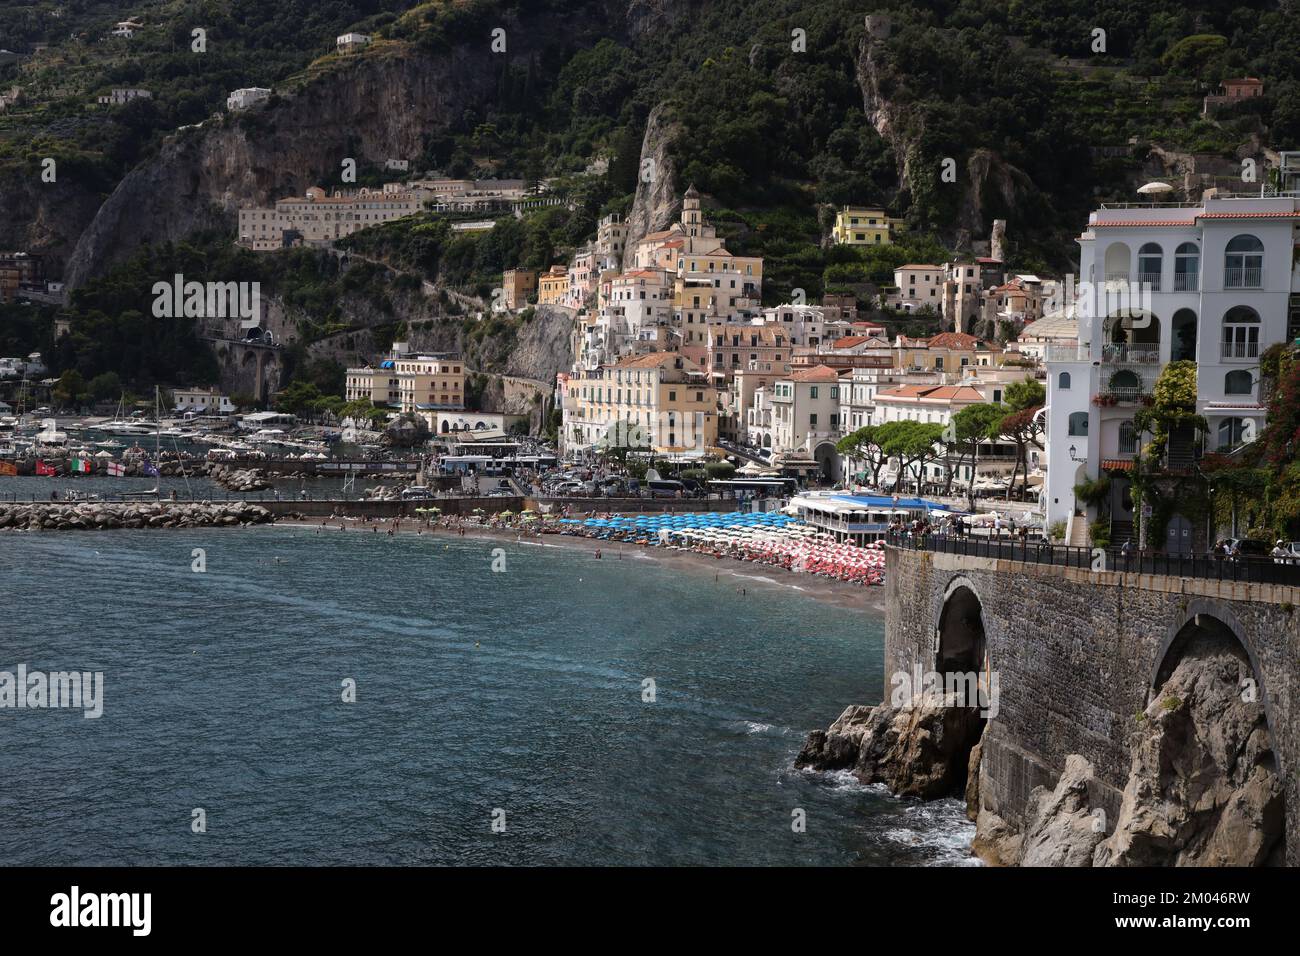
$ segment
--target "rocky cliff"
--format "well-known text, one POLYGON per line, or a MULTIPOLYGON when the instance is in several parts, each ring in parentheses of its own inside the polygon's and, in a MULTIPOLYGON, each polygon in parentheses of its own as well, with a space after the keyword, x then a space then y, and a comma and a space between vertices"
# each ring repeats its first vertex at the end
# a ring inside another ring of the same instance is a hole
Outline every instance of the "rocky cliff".
POLYGON ((0 170, 0 236, 0 249, 24 251, 44 256, 46 277, 54 280, 63 275, 66 262, 82 232, 93 219, 104 197, 96 177, 67 166, 60 170, 56 165, 56 182, 42 182, 40 165, 23 163, 0 170))
POLYGON ((372 55, 350 59, 306 84, 302 89, 245 112, 211 118, 197 129, 185 130, 170 138, 159 153, 130 172, 105 202, 79 240, 67 268, 66 279, 74 287, 125 259, 140 243, 180 239, 199 229, 221 229, 233 234, 236 210, 242 205, 264 205, 334 177, 346 158, 381 165, 386 158, 417 156, 423 152, 425 136, 457 121, 465 110, 476 110, 493 94, 498 66, 487 44, 458 48, 447 54, 431 55, 395 42, 372 55))
POLYGON ((625 245, 624 268, 631 264, 626 253, 648 234, 666 228, 677 215, 679 190, 676 169, 671 153, 674 140, 682 131, 667 105, 661 103, 652 110, 648 118, 640 155, 638 179, 634 200, 627 219, 628 233, 625 245))

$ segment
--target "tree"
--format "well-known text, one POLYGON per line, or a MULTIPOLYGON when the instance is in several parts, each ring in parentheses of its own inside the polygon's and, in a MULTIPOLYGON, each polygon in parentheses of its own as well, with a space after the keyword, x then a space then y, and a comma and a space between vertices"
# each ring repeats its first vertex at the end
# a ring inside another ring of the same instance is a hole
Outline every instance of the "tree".
POLYGON ((1008 411, 1015 412, 1041 407, 1045 403, 1046 395, 1044 386, 1034 378, 1027 378, 1020 381, 1009 384, 1004 393, 1003 399, 1008 411))
POLYGON ((887 458, 896 459, 899 463, 895 481, 895 492, 901 491, 903 474, 910 469, 918 479, 923 473, 925 465, 936 458, 943 439, 944 426, 937 423, 924 423, 912 421, 894 421, 879 426, 876 436, 883 451, 887 458))
POLYGON ((70 369, 63 372, 52 391, 52 395, 57 406, 77 409, 83 405, 89 394, 83 375, 74 369, 70 369))
POLYGON ((978 445, 981 441, 998 439, 1001 422, 1005 416, 1005 408, 999 404, 989 403, 978 403, 962 409, 954 414, 944 440, 958 451, 956 465, 948 469, 948 483, 944 494, 950 493, 951 482, 962 464, 969 456, 971 473, 967 486, 968 510, 975 511, 974 486, 978 445))
POLYGON ((275 396, 274 402, 276 410, 296 415, 300 417, 307 417, 314 414, 316 403, 324 397, 315 384, 299 380, 292 382, 275 396))
POLYGON ((836 446, 838 452, 850 461, 863 461, 870 467, 872 475, 871 484, 877 487, 879 480, 879 473, 887 459, 877 437, 880 426, 865 426, 840 439, 836 446))
POLYGON ((998 434, 1012 441, 1016 447, 1016 459, 1005 497, 1010 500, 1017 476, 1023 468, 1023 487, 1027 489, 1028 469, 1028 448, 1031 444, 1042 450, 1043 425, 1039 415, 1046 398, 1045 387, 1035 379, 1027 378, 1009 385, 1004 393, 1004 401, 1008 412, 997 427, 998 434))
POLYGON ((1040 418, 1041 407, 1032 407, 1013 412, 1003 417, 997 427, 998 434, 1009 439, 1016 445, 1016 460, 1011 478, 1008 484, 1006 499, 1010 500, 1017 476, 1023 467, 1023 487, 1027 489, 1028 469, 1027 459, 1028 447, 1032 444, 1041 450, 1043 446, 1042 441, 1043 426, 1040 418))
POLYGON ((97 402, 119 397, 123 391, 121 379, 115 371, 109 371, 98 375, 90 380, 88 387, 91 398, 97 402))

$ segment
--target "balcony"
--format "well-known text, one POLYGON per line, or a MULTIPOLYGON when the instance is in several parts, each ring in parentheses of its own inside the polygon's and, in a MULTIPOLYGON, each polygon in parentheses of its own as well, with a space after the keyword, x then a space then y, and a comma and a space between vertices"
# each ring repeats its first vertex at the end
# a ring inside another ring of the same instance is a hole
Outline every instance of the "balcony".
POLYGON ((1147 287, 1153 292, 1157 292, 1161 291, 1161 273, 1157 272, 1140 272, 1138 275, 1138 285, 1147 287))
POLYGON ((1127 272, 1106 272, 1104 275, 1104 281, 1107 283, 1122 283, 1127 285, 1130 281, 1130 274, 1127 272))
POLYGON ((1101 360, 1103 364, 1116 364, 1152 365, 1160 363, 1160 344, 1107 343, 1102 346, 1102 355, 1101 360))
POLYGON ((1225 360, 1257 359, 1259 355, 1259 341, 1231 341, 1221 343, 1221 358, 1225 360))
POLYGON ((1091 350, 1089 344, 1080 345, 1048 345, 1046 349, 1046 362, 1091 362, 1091 350))
POLYGON ((1198 275, 1194 273, 1175 273, 1174 278, 1174 292, 1194 292, 1198 291, 1199 287, 1198 275))
POLYGON ((1228 289, 1258 289, 1263 287, 1262 276, 1262 268, 1256 267, 1249 267, 1245 268, 1226 268, 1224 272, 1224 287, 1228 289))

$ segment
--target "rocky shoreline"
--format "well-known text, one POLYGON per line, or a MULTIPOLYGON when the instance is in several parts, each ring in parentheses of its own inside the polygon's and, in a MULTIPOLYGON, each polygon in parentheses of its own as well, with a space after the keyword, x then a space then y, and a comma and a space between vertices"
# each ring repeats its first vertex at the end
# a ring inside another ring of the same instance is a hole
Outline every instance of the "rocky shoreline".
POLYGON ((144 502, 93 502, 71 503, 49 502, 0 504, 0 530, 46 531, 51 530, 102 530, 126 528, 183 528, 230 527, 272 523, 276 517, 268 510, 255 504, 240 502, 183 503, 164 501, 144 502))
POLYGON ((818 771, 849 770, 863 783, 884 783, 894 794, 927 800, 964 794, 968 818, 977 824, 971 853, 992 865, 1111 867, 1154 866, 1282 866, 1285 852, 1283 790, 1262 704, 1241 694, 1251 667, 1242 650, 1204 640, 1190 644, 1178 666, 1154 693, 1130 735, 1131 768, 1121 794, 1117 818, 1109 821, 1100 796, 1107 788, 1084 755, 1070 753, 1052 788, 1040 786, 1031 791, 1019 826, 991 812, 981 801, 981 752, 988 729, 978 708, 959 706, 955 696, 919 695, 903 705, 849 706, 827 730, 811 732, 794 766, 818 771))

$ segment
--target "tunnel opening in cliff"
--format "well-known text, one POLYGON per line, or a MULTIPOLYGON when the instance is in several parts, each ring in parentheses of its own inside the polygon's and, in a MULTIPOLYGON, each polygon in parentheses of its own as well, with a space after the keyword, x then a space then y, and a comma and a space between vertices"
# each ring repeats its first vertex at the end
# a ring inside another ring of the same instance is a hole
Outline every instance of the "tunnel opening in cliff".
POLYGON ((1138 728, 1132 740, 1132 763, 1114 832, 1098 846, 1094 865, 1145 866, 1242 866, 1281 865, 1285 854, 1285 813, 1282 768, 1269 723, 1266 690, 1243 641, 1229 624, 1208 614, 1198 614, 1179 630, 1156 669, 1146 709, 1138 715, 1138 728))

